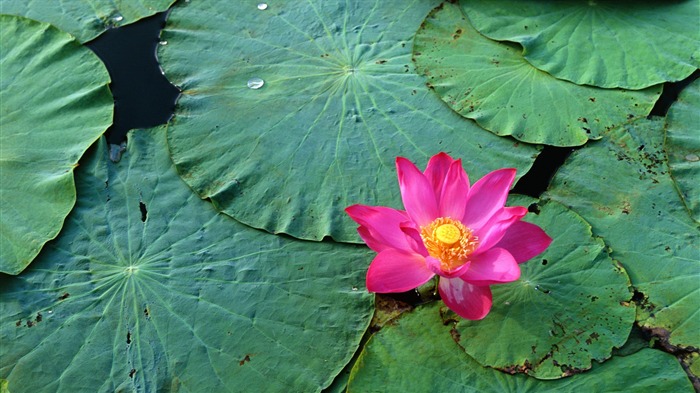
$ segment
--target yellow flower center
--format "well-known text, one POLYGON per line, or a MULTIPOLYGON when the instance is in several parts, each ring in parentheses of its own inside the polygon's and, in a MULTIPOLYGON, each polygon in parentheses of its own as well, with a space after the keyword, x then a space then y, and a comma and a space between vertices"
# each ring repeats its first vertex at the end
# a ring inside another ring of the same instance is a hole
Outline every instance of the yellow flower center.
POLYGON ((435 230, 434 233, 437 240, 446 245, 452 245, 460 240, 461 234, 460 229, 455 225, 451 223, 447 223, 438 226, 435 230))
POLYGON ((447 217, 442 217, 421 228, 421 237, 430 256, 434 257, 440 261, 442 270, 449 272, 456 269, 466 263, 470 254, 474 252, 478 246, 478 238, 473 235, 473 231, 465 226, 460 222, 447 217))

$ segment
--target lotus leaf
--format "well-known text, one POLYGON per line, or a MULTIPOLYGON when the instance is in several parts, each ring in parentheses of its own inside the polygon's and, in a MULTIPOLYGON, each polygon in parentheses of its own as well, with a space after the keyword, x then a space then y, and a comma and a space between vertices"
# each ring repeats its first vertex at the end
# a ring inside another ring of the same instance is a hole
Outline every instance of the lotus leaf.
MULTIPOLYGON (((649 391, 680 392, 694 392, 693 388, 677 360, 671 355, 652 349, 645 349, 625 357, 616 357, 602 364, 597 364, 589 371, 563 379, 546 381, 519 375, 511 375, 489 368, 483 367, 467 355, 454 339, 459 337, 450 319, 445 319, 444 306, 440 301, 420 307, 374 335, 363 350, 352 372, 348 388, 348 393, 437 392, 492 393, 511 392, 645 392, 649 391)), ((483 342, 468 342, 462 340, 461 345, 476 346, 483 342)), ((531 323, 538 323, 533 319, 531 323)))
POLYGON ((52 24, 76 37, 81 42, 86 42, 96 37, 107 29, 122 26, 159 12, 165 11, 176 0, 71 0, 49 1, 32 1, 0 0, 0 9, 2 13, 23 16, 52 24))
POLYGON ((228 392, 288 392, 291 385, 303 392, 319 391, 330 383, 355 352, 372 313, 372 295, 360 290, 370 253, 363 247, 322 242, 307 242, 268 234, 242 225, 219 213, 189 190, 175 172, 167 152, 164 128, 130 133, 128 149, 119 163, 110 162, 104 138, 76 173, 79 200, 60 236, 47 246, 32 266, 19 276, 0 276, 0 377, 8 380, 11 391, 50 392, 144 391, 215 392, 225 387, 228 392))
POLYGON ((611 256, 624 266, 638 295, 637 319, 641 326, 654 329, 676 346, 700 348, 700 314, 697 307, 700 302, 700 231, 698 223, 692 220, 680 199, 673 182, 663 150, 663 119, 642 120, 611 131, 605 138, 573 153, 556 174, 545 197, 565 204, 591 224, 594 235, 600 236, 611 249, 611 256))
POLYGON ((598 139, 604 130, 648 114, 661 92, 660 85, 636 92, 619 89, 601 89, 580 85, 557 79, 534 67, 525 60, 521 49, 514 44, 494 41, 477 33, 458 4, 444 3, 428 16, 415 37, 414 58, 418 71, 427 77, 430 85, 445 103, 462 116, 473 119, 480 125, 498 135, 511 135, 521 141, 561 146, 574 146, 583 144, 589 139, 598 139))
POLYGON ((700 123, 700 79, 697 79, 681 92, 676 102, 671 105, 666 120, 666 136, 664 148, 667 155, 672 176, 677 186, 681 196, 691 215, 696 222, 700 222, 700 135, 699 131, 700 123))
POLYGON ((12 15, 0 15, 0 77, 0 218, 0 272, 17 275, 33 260, 45 243, 57 235, 76 199, 73 172, 79 159, 88 148, 112 123, 113 99, 108 86, 110 81, 107 70, 95 55, 69 35, 48 24, 12 15))
POLYGON ((228 2, 201 0, 175 5, 162 36, 169 44, 160 48, 159 56, 167 76, 183 90, 167 136, 171 154, 180 175, 200 197, 210 199, 219 210, 250 226, 301 238, 319 240, 329 235, 337 241, 360 242, 355 225, 342 210, 353 203, 400 207, 394 164, 395 156, 406 156, 421 166, 436 152, 445 151, 468 160, 467 170, 475 179, 499 167, 516 167, 522 176, 538 153, 535 148, 494 136, 449 110, 426 87, 423 78, 413 72, 411 60, 412 36, 426 15, 439 1, 380 0, 363 2, 277 1, 260 11, 255 4, 231 6, 228 2))
POLYGON ((667 81, 678 81, 690 75, 700 64, 700 30, 697 25, 700 15, 700 2, 696 1, 594 1, 568 0, 552 1, 530 0, 526 1, 510 0, 470 0, 460 2, 470 20, 479 32, 495 40, 517 42, 525 48, 524 57, 534 66, 559 78, 581 84, 610 88, 619 87, 633 89, 641 89, 667 81))
MULTIPOLYGON (((473 358, 483 365, 511 372, 523 372, 541 379, 552 379, 570 375, 590 368, 592 359, 601 362, 610 357, 613 347, 621 347, 627 339, 635 319, 635 307, 629 303, 632 296, 629 286, 629 279, 622 268, 611 260, 602 241, 592 237, 590 225, 573 212, 555 201, 529 205, 539 213, 527 215, 525 219, 541 227, 555 239, 543 254, 521 265, 522 275, 517 282, 492 287, 494 304, 490 314, 481 321, 461 320, 455 328, 460 337, 458 341, 473 358)), ((528 205, 527 199, 513 198, 508 202, 518 205, 528 205)))

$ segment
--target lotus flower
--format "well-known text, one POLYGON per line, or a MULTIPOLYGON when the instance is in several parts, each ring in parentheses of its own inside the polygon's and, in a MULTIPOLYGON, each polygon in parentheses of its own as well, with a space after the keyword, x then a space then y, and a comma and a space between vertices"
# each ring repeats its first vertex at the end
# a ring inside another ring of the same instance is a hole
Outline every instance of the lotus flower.
POLYGON ((502 169, 491 172, 471 186, 460 160, 454 160, 444 152, 431 157, 424 174, 408 159, 397 157, 396 162, 399 184, 405 211, 379 206, 352 205, 345 210, 359 225, 358 232, 369 247, 378 253, 370 265, 366 277, 366 284, 369 292, 388 293, 409 291, 431 280, 435 275, 439 276, 438 290, 445 304, 463 318, 478 320, 484 318, 491 309, 492 301, 491 285, 516 281, 520 276, 520 264, 542 253, 553 240, 538 226, 520 220, 528 213, 525 207, 504 207, 508 192, 515 178, 516 169, 502 169))

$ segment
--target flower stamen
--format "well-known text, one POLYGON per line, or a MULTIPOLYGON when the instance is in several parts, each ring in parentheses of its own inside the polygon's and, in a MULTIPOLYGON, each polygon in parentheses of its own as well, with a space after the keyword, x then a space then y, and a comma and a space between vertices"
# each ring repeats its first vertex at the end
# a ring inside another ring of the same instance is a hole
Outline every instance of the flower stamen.
POLYGON ((468 260, 469 255, 473 253, 477 248, 479 243, 477 237, 473 235, 473 231, 465 226, 460 222, 447 217, 440 217, 429 224, 421 228, 421 237, 427 250, 429 255, 439 260, 442 269, 446 272, 451 272, 465 264, 468 260))

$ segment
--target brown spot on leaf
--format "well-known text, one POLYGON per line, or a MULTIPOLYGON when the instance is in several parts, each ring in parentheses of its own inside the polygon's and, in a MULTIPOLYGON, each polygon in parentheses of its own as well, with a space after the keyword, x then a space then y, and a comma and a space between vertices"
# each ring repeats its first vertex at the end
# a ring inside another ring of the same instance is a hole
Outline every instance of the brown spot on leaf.
POLYGON ((245 364, 245 363, 250 361, 251 359, 249 354, 246 354, 244 358, 240 361, 239 362, 239 366, 241 366, 245 364))
POLYGON ((132 378, 133 378, 134 374, 135 376, 136 370, 137 369, 132 368, 129 373, 129 377, 132 378))
POLYGON ((589 101, 594 102, 596 102, 596 99, 594 97, 590 97, 589 100, 589 101))
POLYGON ((517 373, 528 373, 532 368, 532 367, 531 363, 527 360, 526 359, 523 365, 515 365, 507 366, 500 368, 497 367, 495 368, 503 372, 513 375, 517 373))
POLYGON ((384 64, 388 61, 387 60, 381 59, 379 60, 378 60, 374 63, 379 64, 384 64))
POLYGON ((127 331, 126 339, 126 343, 129 344, 131 343, 131 335, 130 331, 127 331))
POLYGON ((461 339, 461 336, 458 330, 454 327, 450 330, 450 333, 453 339, 456 343, 459 343, 461 339))
POLYGON ((70 295, 70 294, 66 292, 66 293, 63 294, 59 296, 58 300, 63 300, 67 299, 70 295))
POLYGON ((563 374, 564 377, 572 376, 573 375, 580 374, 586 371, 586 370, 569 366, 567 365, 562 365, 561 367, 563 374))
POLYGON ((622 209, 622 213, 625 214, 629 215, 630 213, 631 206, 629 202, 630 201, 623 201, 622 209))

